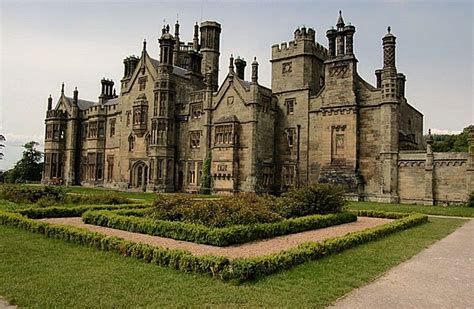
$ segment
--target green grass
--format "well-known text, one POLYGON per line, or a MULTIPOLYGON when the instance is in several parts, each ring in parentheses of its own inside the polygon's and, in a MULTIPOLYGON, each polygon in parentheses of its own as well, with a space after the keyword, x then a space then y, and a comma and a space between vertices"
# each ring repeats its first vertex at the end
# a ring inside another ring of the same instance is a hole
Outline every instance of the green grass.
POLYGON ((452 216, 469 217, 474 217, 474 208, 467 207, 451 206, 447 207, 439 206, 427 206, 423 205, 401 204, 393 204, 370 202, 350 202, 348 208, 348 209, 353 210, 374 210, 394 212, 411 213, 418 213, 430 215, 452 216))
POLYGON ((80 307, 101 308, 120 307, 198 306, 209 305, 214 306, 253 307, 257 306, 272 307, 323 307, 333 302, 339 297, 379 276, 392 267, 411 257, 431 244, 447 235, 463 224, 465 220, 432 218, 430 222, 387 237, 314 262, 309 262, 287 271, 237 286, 216 280, 204 275, 188 274, 149 264, 130 258, 125 258, 118 255, 64 242, 10 227, 0 226, 0 295, 21 307, 49 307, 72 308, 80 307))

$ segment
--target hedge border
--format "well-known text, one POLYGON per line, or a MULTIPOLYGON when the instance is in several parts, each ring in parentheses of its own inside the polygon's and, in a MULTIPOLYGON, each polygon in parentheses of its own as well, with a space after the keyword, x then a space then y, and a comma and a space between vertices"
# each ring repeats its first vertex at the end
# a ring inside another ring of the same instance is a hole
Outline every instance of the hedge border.
POLYGON ((35 219, 47 218, 68 217, 77 217, 81 216, 85 212, 91 210, 127 210, 140 209, 149 207, 149 204, 120 204, 116 205, 88 205, 69 207, 54 206, 41 208, 42 207, 35 207, 19 209, 13 211, 22 215, 28 218, 35 219))
POLYGON ((194 256, 189 251, 178 249, 170 249, 132 242, 116 237, 111 237, 84 229, 60 225, 51 224, 27 218, 17 213, 0 211, 0 224, 17 227, 52 238, 58 239, 99 249, 103 251, 109 251, 143 260, 147 262, 186 272, 206 273, 223 281, 241 282, 288 269, 305 262, 322 258, 331 254, 339 252, 373 240, 379 239, 393 233, 427 222, 428 216, 419 214, 399 215, 401 218, 389 223, 376 227, 319 242, 310 242, 304 243, 294 248, 273 254, 255 258, 243 258, 231 260, 224 257, 208 255, 204 256, 194 256))
POLYGON ((278 222, 247 225, 239 225, 223 228, 211 228, 201 225, 177 221, 168 221, 132 216, 137 212, 115 211, 87 211, 82 216, 84 222, 90 224, 156 236, 158 236, 204 244, 219 246, 225 246, 250 242, 256 240, 264 239, 332 226, 357 221, 357 215, 347 212, 323 215, 314 215, 297 218, 287 219, 278 222))

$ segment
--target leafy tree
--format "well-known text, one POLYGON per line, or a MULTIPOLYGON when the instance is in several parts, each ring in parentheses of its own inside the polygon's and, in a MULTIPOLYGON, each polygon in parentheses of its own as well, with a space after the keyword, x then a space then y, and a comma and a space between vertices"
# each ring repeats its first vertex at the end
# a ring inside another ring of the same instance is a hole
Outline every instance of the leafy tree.
POLYGON ((22 183, 30 181, 40 181, 43 167, 41 160, 44 154, 35 148, 40 144, 34 141, 32 141, 25 144, 22 158, 17 162, 13 168, 5 172, 4 175, 5 182, 14 183, 22 183))
POLYGON ((464 128, 460 134, 446 135, 433 135, 434 144, 433 145, 433 151, 438 152, 468 152, 468 137, 470 130, 474 130, 474 124, 464 128))

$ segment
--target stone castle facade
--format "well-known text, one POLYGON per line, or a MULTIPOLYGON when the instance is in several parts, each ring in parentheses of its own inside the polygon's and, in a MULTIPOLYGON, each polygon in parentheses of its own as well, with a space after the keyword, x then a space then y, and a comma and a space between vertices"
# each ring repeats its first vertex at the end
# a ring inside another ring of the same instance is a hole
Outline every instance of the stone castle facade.
POLYGON ((60 97, 55 107, 50 96, 46 115, 45 158, 43 182, 109 187, 124 190, 142 190, 164 192, 197 192, 201 189, 205 161, 211 161, 212 193, 254 192, 279 192, 308 183, 332 182, 345 184, 354 199, 427 203, 464 201, 468 191, 474 187, 474 146, 470 154, 444 155, 433 153, 423 139, 423 115, 407 102, 405 95, 405 75, 396 70, 396 37, 389 31, 382 39, 383 67, 375 71, 376 82, 373 86, 358 75, 353 43, 356 29, 353 25, 346 25, 340 15, 335 28, 327 30, 328 48, 316 42, 314 29, 298 27, 291 42, 272 46, 272 89, 266 88, 258 83, 258 62, 253 60, 249 79, 245 75, 247 62, 243 59, 230 57, 228 72, 222 84, 218 85, 221 24, 209 20, 195 26, 192 43, 181 42, 178 22, 172 35, 169 26, 164 27, 159 41, 160 51, 159 60, 149 56, 144 42, 140 57, 131 56, 124 59, 124 74, 120 84, 120 95, 115 94, 114 81, 103 79, 101 93, 97 102, 80 99, 76 88, 72 97, 65 96, 63 84, 60 97))

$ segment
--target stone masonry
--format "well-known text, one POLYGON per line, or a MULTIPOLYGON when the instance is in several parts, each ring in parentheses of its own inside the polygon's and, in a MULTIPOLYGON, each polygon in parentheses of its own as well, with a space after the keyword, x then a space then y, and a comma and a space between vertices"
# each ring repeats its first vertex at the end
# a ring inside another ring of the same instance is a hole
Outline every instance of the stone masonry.
POLYGON ((163 192, 196 192, 200 191, 204 160, 211 159, 212 192, 216 193, 255 192, 277 193, 309 183, 339 183, 345 185, 351 198, 361 200, 414 202, 426 204, 462 202, 474 185, 474 137, 470 138, 470 153, 448 154, 432 153, 430 141, 423 141, 423 115, 409 104, 405 96, 405 75, 396 71, 396 38, 389 29, 382 39, 383 67, 375 71, 375 86, 358 76, 354 44, 355 26, 345 24, 341 12, 336 26, 327 31, 328 48, 317 42, 315 30, 303 27, 295 30, 293 40, 272 46, 272 84, 270 89, 258 84, 258 62, 253 58, 249 79, 245 77, 247 63, 243 58, 230 56, 228 72, 222 84, 218 85, 221 25, 213 20, 194 25, 192 43, 180 40, 180 25, 176 22, 173 35, 168 25, 163 27, 159 40, 160 52, 158 60, 149 55, 144 40, 140 57, 132 56, 123 59, 124 71, 118 96, 113 80, 102 79, 99 99, 95 102, 81 99, 76 87, 71 98, 67 96, 62 85, 60 98, 54 107, 50 96, 46 113, 45 156, 43 183, 108 187, 123 190, 141 190, 163 192))

